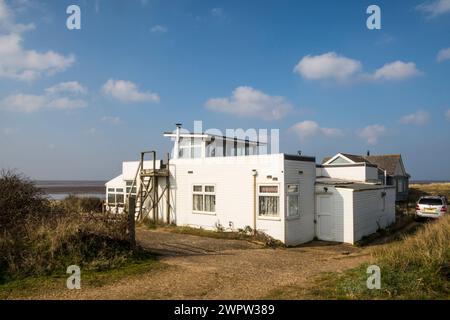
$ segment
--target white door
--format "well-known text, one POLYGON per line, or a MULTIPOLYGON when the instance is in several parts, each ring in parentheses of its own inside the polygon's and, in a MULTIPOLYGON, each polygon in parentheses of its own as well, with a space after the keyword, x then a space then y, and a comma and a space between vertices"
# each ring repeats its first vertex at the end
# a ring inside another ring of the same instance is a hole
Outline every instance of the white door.
POLYGON ((316 205, 317 215, 317 238, 323 240, 331 241, 335 241, 335 218, 333 212, 332 199, 331 195, 317 195, 317 201, 316 205))

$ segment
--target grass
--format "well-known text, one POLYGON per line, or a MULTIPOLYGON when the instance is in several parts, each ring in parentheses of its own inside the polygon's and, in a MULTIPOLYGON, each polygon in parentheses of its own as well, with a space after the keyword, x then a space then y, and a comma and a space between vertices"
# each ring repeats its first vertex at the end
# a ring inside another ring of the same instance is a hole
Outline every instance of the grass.
MULTIPOLYGON (((308 288, 299 287, 294 285, 281 287, 270 292, 265 298, 270 299, 408 299, 450 299, 450 214, 437 221, 429 221, 421 225, 408 228, 412 219, 412 215, 401 216, 401 221, 387 230, 383 230, 361 241, 359 245, 370 245, 380 237, 393 235, 392 242, 384 245, 375 246, 370 249, 372 264, 378 265, 381 270, 381 290, 368 290, 366 283, 368 277, 367 270, 369 263, 364 263, 357 267, 340 273, 324 273, 308 288)), ((414 204, 421 195, 442 195, 450 198, 450 183, 440 183, 423 185, 415 184, 411 185, 409 200, 410 204, 414 204)), ((408 213, 413 212, 413 207, 408 213)))
POLYGON ((266 298, 275 299, 294 299, 299 298, 322 299, 450 299, 450 215, 439 220, 427 223, 414 234, 405 235, 402 240, 372 248, 372 264, 379 266, 381 271, 381 289, 368 289, 366 283, 369 276, 367 269, 370 263, 365 263, 355 268, 339 273, 325 273, 308 289, 291 286, 280 288, 271 292, 266 298))
MULTIPOLYGON (((114 269, 109 269, 100 271, 89 269, 81 269, 81 284, 82 288, 96 287, 100 287, 130 276, 134 276, 152 271, 161 270, 165 268, 166 264, 159 262, 154 254, 143 251, 141 251, 121 266, 114 269)), ((66 290, 66 280, 70 275, 65 273, 65 269, 55 272, 50 275, 26 277, 10 281, 0 285, 0 300, 11 298, 24 297, 29 297, 42 292, 58 292, 66 290)))
POLYGON ((258 231, 256 235, 252 234, 252 230, 248 227, 242 230, 236 232, 226 231, 217 230, 217 231, 210 230, 206 230, 202 228, 196 228, 184 226, 176 226, 172 225, 168 226, 166 225, 162 226, 151 224, 146 224, 148 228, 153 229, 158 229, 173 233, 184 234, 217 239, 236 240, 242 240, 259 243, 265 246, 270 247, 285 247, 281 241, 274 239, 266 234, 258 231))

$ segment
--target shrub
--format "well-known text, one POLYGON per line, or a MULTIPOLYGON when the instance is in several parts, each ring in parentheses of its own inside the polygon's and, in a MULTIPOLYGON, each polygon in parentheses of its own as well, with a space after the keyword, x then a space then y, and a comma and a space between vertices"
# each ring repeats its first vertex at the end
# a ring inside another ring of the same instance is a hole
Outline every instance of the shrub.
POLYGON ((85 213, 96 212, 102 212, 102 200, 98 198, 94 197, 78 197, 74 195, 70 195, 60 202, 62 206, 66 212, 81 212, 85 213))
POLYGON ((8 171, 1 171, 0 176, 0 281, 31 275, 50 274, 58 270, 63 271, 70 265, 75 264, 85 268, 102 269, 119 266, 134 254, 126 240, 126 215, 84 213, 97 205, 91 200, 84 201, 71 199, 66 203, 53 203, 47 200, 31 181, 18 174, 8 171))

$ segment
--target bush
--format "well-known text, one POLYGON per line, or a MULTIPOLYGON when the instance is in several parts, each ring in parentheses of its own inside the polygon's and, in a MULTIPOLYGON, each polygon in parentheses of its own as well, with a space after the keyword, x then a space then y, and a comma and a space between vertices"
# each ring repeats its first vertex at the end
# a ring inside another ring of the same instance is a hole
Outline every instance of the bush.
MULTIPOLYGON (((77 206, 72 206, 65 203, 56 204, 47 200, 31 181, 18 174, 8 171, 1 171, 0 176, 0 281, 31 275, 41 275, 59 271, 65 272, 66 267, 73 264, 81 267, 99 270, 118 266, 134 255, 126 239, 126 217, 122 215, 87 213, 82 211, 95 207, 96 203, 89 200, 77 202, 77 206)), ((73 199, 69 199, 68 203, 72 204, 73 199)))
POLYGON ((50 202, 43 197, 43 193, 38 189, 34 185, 29 179, 19 174, 10 171, 2 170, 0 173, 0 232, 11 231, 22 224, 25 221, 37 220, 43 216, 52 212, 50 202))
POLYGON ((70 195, 60 202, 60 203, 66 212, 79 212, 85 213, 98 212, 102 212, 102 207, 103 203, 101 199, 94 197, 78 197, 74 195, 70 195))

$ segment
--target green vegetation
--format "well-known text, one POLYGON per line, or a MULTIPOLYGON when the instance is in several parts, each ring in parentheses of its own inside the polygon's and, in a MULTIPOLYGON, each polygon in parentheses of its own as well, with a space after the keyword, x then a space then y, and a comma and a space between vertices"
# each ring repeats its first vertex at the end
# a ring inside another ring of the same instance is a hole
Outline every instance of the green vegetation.
MULTIPOLYGON (((132 250, 127 239, 126 229, 127 221, 124 215, 103 214, 93 211, 99 208, 97 202, 87 199, 80 199, 73 197, 61 202, 50 202, 31 181, 20 175, 9 171, 1 171, 0 179, 0 284, 7 286, 28 283, 40 282, 41 278, 47 280, 55 275, 65 275, 66 269, 69 265, 77 265, 81 267, 83 273, 107 272, 109 270, 148 262, 155 263, 155 258, 141 249, 132 250)), ((108 273, 110 275, 120 271, 115 270, 108 273)))

